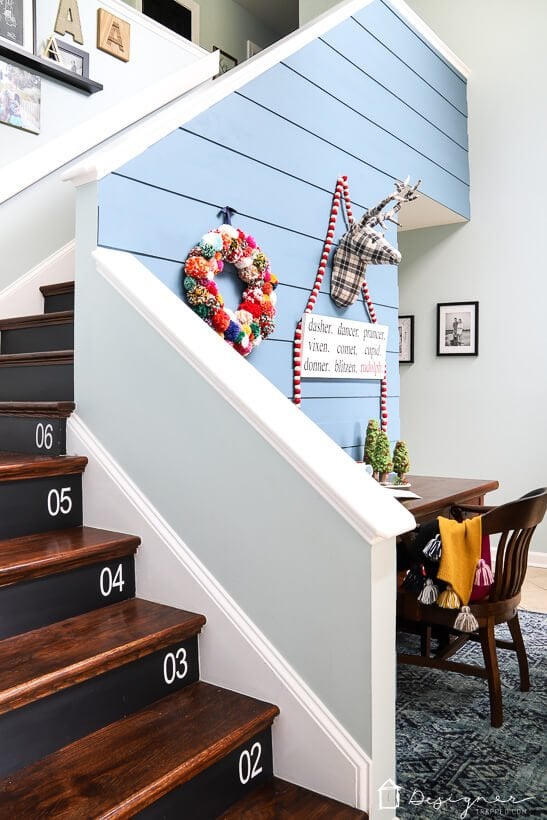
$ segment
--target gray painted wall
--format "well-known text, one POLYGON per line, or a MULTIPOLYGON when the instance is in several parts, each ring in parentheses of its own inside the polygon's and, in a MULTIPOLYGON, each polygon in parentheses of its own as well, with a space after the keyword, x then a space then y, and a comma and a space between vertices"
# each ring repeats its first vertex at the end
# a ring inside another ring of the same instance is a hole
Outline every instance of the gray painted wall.
MULTIPOLYGON (((547 25, 547 4, 542 0, 499 0, 494 5, 488 0, 409 0, 410 5, 468 65, 472 71, 468 86, 472 221, 466 225, 405 232, 398 239, 403 261, 399 268, 401 313, 416 315, 415 364, 401 366, 401 432, 408 441, 415 473, 498 478, 501 488, 492 498, 498 503, 547 483, 545 423, 547 400, 545 321, 547 286, 541 238, 545 233, 542 163, 547 142, 547 110, 544 104, 547 63, 544 35, 547 25), (479 357, 435 357, 436 302, 480 300, 479 357)), ((543 525, 532 544, 532 550, 547 550, 547 526, 543 525)))

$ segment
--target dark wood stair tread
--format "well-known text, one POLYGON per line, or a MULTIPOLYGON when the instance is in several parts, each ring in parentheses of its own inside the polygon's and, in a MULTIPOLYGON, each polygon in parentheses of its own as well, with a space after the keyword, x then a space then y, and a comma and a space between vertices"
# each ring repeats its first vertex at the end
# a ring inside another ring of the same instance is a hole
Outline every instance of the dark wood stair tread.
POLYGON ((127 556, 135 553, 140 542, 140 538, 126 534, 88 527, 77 527, 0 540, 0 586, 24 580, 29 580, 56 573, 65 572, 82 566, 127 556))
POLYGON ((256 789, 221 815, 217 820, 299 820, 355 820, 368 818, 367 813, 282 780, 275 778, 256 789))
POLYGON ((28 328, 39 326, 57 325, 70 323, 74 321, 74 311, 58 311, 45 314, 44 313, 32 315, 2 319, 0 319, 0 331, 28 328))
POLYGON ((74 281, 67 281, 69 282, 55 283, 53 284, 40 286, 40 291, 44 297, 63 294, 73 292, 75 285, 74 281))
POLYGON ((25 402, 16 402, 2 401, 0 404, 0 416, 37 417, 55 417, 66 418, 71 415, 75 408, 75 402, 63 401, 56 402, 52 401, 46 402, 33 401, 25 402))
POLYGON ((87 457, 75 456, 56 456, 13 453, 0 451, 0 482, 63 475, 82 473, 88 461, 87 457))
POLYGON ((156 651, 160 650, 198 634, 205 622, 204 616, 143 600, 134 598, 0 641, 0 714, 19 707, 156 651))
POLYGON ((44 365, 46 366, 73 363, 74 358, 74 354, 73 350, 62 350, 58 351, 50 351, 34 353, 4 354, 0 355, 0 367, 11 367, 34 366, 44 365))
POLYGON ((73 820, 77 818, 128 818, 196 775, 269 726, 278 713, 277 707, 202 682, 198 682, 80 740, 0 781, 0 816, 73 820))

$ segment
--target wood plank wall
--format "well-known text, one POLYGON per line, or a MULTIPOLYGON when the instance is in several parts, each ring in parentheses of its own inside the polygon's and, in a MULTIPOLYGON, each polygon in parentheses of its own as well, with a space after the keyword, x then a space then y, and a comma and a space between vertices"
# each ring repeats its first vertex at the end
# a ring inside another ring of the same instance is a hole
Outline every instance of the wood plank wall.
MULTIPOLYGON (((383 0, 377 0, 362 11, 203 113, 100 182, 99 244, 132 252, 172 290, 181 296, 181 269, 187 252, 207 230, 219 224, 218 209, 228 204, 238 211, 233 223, 253 234, 271 261, 279 280, 276 332, 247 359, 267 376, 289 398, 292 394, 292 339, 312 287, 328 222, 333 191, 339 174, 348 174, 356 217, 391 190, 393 178, 422 178, 424 193, 464 216, 469 216, 466 81, 383 0)), ((353 457, 360 458, 366 421, 379 415, 379 382, 304 380, 302 409, 353 457)), ((367 277, 379 322, 390 325, 388 348, 389 435, 393 441, 399 436, 398 291, 396 267, 369 267, 367 277)), ((341 312, 329 298, 330 277, 326 275, 315 312, 367 321, 362 301, 341 312)), ((236 309, 242 291, 234 274, 218 280, 227 305, 236 309)), ((344 231, 343 218, 339 215, 337 237, 344 231)), ((393 229, 388 238, 397 243, 393 229)))

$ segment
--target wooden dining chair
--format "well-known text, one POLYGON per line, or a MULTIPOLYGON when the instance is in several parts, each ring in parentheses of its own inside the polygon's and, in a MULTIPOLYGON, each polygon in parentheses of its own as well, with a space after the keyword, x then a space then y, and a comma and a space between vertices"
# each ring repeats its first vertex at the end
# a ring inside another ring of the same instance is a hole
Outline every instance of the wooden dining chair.
POLYGON ((530 687, 528 663, 517 611, 521 596, 521 588, 526 574, 528 553, 532 536, 537 525, 543 520, 547 507, 547 488, 540 488, 515 501, 495 507, 460 506, 453 508, 453 516, 460 520, 464 515, 482 514, 482 532, 491 536, 499 534, 493 582, 488 597, 468 606, 478 622, 478 629, 470 633, 462 633, 453 628, 457 611, 419 603, 415 592, 399 587, 397 595, 398 627, 407 631, 422 632, 421 655, 397 654, 398 662, 408 664, 458 672, 488 679, 491 725, 499 728, 503 722, 501 685, 496 648, 515 651, 517 655, 520 674, 520 691, 527 692, 530 687), (485 666, 448 660, 470 640, 480 642, 485 666), (496 639, 494 629, 495 625, 507 623, 513 641, 496 639), (431 650, 431 638, 440 635, 439 647, 433 656, 431 650))

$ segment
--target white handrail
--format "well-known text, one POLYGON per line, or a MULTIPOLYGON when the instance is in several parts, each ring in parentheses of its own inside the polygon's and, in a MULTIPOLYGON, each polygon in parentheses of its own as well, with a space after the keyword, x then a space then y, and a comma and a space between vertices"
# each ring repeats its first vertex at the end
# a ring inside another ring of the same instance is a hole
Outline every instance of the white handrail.
POLYGON ((407 532, 415 527, 415 519, 390 493, 376 482, 331 439, 287 399, 272 383, 228 346, 191 310, 132 255, 99 247, 93 254, 99 272, 194 369, 223 396, 274 449, 370 544, 407 532))

